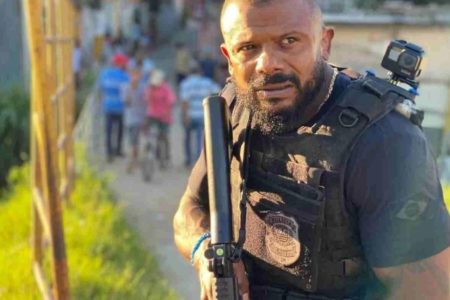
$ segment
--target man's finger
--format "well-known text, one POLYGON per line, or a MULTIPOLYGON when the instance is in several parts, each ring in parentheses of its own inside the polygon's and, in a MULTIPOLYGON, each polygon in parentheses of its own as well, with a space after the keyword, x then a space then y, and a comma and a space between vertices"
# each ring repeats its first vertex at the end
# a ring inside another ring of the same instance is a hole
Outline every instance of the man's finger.
POLYGON ((240 263, 236 263, 232 266, 234 267, 234 271, 238 284, 239 290, 239 294, 241 295, 248 294, 249 292, 249 285, 247 277, 245 270, 245 268, 242 262, 238 262, 240 263))
POLYGON ((208 299, 207 295, 203 286, 202 285, 201 290, 200 300, 208 300, 208 299))

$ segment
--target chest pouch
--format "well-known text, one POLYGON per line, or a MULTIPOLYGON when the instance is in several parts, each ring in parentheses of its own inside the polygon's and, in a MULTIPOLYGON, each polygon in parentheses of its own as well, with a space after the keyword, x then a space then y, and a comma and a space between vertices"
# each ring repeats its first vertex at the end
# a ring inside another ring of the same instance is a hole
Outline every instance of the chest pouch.
POLYGON ((324 191, 319 186, 315 188, 287 176, 279 175, 281 172, 272 172, 291 163, 264 156, 262 152, 252 151, 249 176, 247 182, 247 190, 246 231, 253 234, 247 235, 244 250, 253 256, 254 269, 262 271, 253 272, 256 282, 263 281, 258 279, 258 274, 263 274, 262 278, 267 278, 267 271, 274 275, 269 278, 272 284, 279 281, 280 286, 287 283, 306 291, 314 291, 317 284, 317 269, 315 257, 320 249, 321 237, 321 229, 323 224, 324 198, 324 191))

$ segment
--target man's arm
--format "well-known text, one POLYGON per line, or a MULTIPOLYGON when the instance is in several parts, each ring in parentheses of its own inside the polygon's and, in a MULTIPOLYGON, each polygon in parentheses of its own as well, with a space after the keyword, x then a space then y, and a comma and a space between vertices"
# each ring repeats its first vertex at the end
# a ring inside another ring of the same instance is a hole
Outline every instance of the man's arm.
POLYGON ((367 131, 358 142, 354 149, 347 173, 348 179, 346 188, 348 199, 353 199, 347 203, 350 210, 357 212, 361 241, 366 259, 378 278, 386 287, 389 293, 389 299, 450 299, 449 289, 450 279, 450 217, 444 202, 435 161, 426 139, 422 132, 397 113, 391 113, 367 131))
POLYGON ((439 300, 450 299, 450 247, 431 257, 422 260, 393 267, 379 268, 372 268, 379 280, 383 282, 388 289, 390 299, 402 300, 403 299, 411 300, 418 299, 439 300))
MULTIPOLYGON (((201 156, 194 168, 187 188, 181 200, 173 221, 175 240, 175 244, 182 255, 189 261, 191 252, 201 235, 210 230, 210 219, 207 198, 206 169, 204 163, 203 151, 201 156), (190 189, 198 192, 194 194, 190 189)), ((207 300, 212 299, 212 293, 213 273, 209 271, 207 259, 203 255, 208 245, 208 241, 204 241, 200 246, 194 258, 194 266, 199 276, 201 291, 200 300, 207 300)), ((234 271, 239 287, 239 292, 243 300, 248 300, 249 285, 243 263, 241 261, 233 265, 234 271)))
MULTIPOLYGON (((175 239, 175 244, 182 255, 188 260, 190 259, 191 252, 195 244, 199 239, 200 236, 209 230, 209 212, 206 206, 199 201, 197 201, 190 191, 188 186, 181 200, 177 211, 175 215, 173 223, 175 239)), ((196 254, 196 258, 201 256, 196 254)), ((208 243, 204 242, 205 246, 208 243)))

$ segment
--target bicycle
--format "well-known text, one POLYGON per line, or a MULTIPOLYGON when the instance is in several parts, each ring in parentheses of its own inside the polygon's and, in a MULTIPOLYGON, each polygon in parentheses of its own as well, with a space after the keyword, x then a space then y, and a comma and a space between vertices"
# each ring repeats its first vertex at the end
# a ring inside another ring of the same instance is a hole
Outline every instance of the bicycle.
POLYGON ((170 165, 170 153, 168 138, 167 133, 162 131, 161 127, 154 126, 154 124, 150 124, 147 129, 145 136, 143 157, 141 163, 142 175, 144 181, 149 182, 151 181, 156 171, 157 163, 160 169, 167 169, 170 165), (155 133, 157 130, 157 136, 155 133))
POLYGON ((151 128, 147 128, 148 132, 145 133, 144 145, 144 149, 143 154, 141 161, 141 168, 143 180, 146 182, 150 182, 151 181, 153 177, 155 172, 156 158, 156 153, 154 143, 152 143, 152 132, 151 128))

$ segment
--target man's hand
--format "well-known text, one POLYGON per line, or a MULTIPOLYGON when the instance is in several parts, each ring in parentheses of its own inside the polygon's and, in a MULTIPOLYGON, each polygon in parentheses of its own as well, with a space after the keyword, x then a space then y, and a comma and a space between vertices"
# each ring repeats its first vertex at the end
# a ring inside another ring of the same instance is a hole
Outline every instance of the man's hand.
MULTIPOLYGON (((197 271, 199 277, 201 288, 201 295, 200 300, 213 300, 212 295, 213 273, 208 270, 208 260, 205 258, 204 253, 207 247, 207 243, 205 241, 200 248, 197 253, 194 261, 194 265, 197 271)), ((244 264, 240 261, 233 264, 234 274, 238 283, 239 290, 239 294, 242 300, 249 300, 249 284, 245 270, 244 264)))

